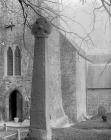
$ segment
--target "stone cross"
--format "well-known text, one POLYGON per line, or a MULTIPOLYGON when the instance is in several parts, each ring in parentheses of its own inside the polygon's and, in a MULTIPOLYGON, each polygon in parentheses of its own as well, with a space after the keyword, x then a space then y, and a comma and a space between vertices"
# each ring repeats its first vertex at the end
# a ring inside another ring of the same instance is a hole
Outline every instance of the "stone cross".
POLYGON ((47 124, 48 122, 46 121, 50 118, 49 117, 47 106, 47 101, 46 88, 45 67, 46 67, 45 60, 45 51, 46 41, 48 37, 48 36, 51 32, 51 26, 48 21, 44 18, 41 17, 36 20, 37 21, 33 24, 32 29, 32 34, 34 35, 35 39, 34 55, 33 66, 32 86, 31 95, 31 114, 30 118, 31 123, 30 130, 31 128, 30 134, 34 139, 41 140, 47 140, 51 139, 49 135, 50 135, 50 129, 47 124))

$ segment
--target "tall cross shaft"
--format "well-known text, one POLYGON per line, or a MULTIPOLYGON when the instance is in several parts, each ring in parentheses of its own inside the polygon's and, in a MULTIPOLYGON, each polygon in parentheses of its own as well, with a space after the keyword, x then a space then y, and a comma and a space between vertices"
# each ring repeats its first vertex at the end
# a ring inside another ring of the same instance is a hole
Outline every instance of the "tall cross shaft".
POLYGON ((48 123, 49 118, 47 101, 46 88, 46 81, 45 76, 46 74, 45 69, 46 71, 45 57, 45 47, 47 38, 51 31, 51 27, 49 23, 43 18, 38 18, 36 22, 33 24, 32 29, 32 34, 34 35, 35 39, 34 56, 33 70, 32 83, 31 100, 31 137, 36 138, 34 139, 44 140, 48 140, 50 139, 49 128, 50 130, 48 123))

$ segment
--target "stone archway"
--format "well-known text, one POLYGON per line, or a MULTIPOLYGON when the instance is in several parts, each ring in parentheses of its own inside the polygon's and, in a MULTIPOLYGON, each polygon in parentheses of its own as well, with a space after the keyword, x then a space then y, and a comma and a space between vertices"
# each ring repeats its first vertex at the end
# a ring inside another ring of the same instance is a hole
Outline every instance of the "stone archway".
POLYGON ((23 98, 21 94, 18 90, 14 90, 10 93, 9 100, 9 121, 13 121, 15 117, 18 117, 20 122, 21 121, 23 120, 23 109, 22 111, 23 105, 23 98))

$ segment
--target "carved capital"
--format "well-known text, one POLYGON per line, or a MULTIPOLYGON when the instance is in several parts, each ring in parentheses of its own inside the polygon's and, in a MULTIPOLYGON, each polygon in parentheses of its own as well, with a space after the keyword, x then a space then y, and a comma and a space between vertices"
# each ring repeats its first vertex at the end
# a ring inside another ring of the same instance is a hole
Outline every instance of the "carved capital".
POLYGON ((39 18, 38 18, 34 24, 32 26, 32 34, 36 37, 48 37, 48 36, 51 32, 51 25, 50 24, 45 18, 41 17, 39 18))

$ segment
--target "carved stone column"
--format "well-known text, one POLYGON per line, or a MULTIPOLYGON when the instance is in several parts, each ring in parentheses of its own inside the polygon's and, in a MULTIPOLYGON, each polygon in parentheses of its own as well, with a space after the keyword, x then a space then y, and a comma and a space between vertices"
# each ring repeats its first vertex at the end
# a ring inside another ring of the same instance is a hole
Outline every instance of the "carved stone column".
POLYGON ((47 140, 51 139, 51 134, 50 136, 51 131, 49 126, 48 123, 49 118, 47 101, 48 97, 48 95, 46 95, 46 80, 45 75, 46 75, 45 71, 46 67, 45 58, 45 48, 47 39, 49 34, 50 34, 51 30, 51 26, 45 18, 38 18, 34 24, 33 23, 32 30, 32 34, 34 35, 35 39, 34 56, 33 70, 32 83, 31 100, 31 117, 30 115, 31 121, 31 125, 30 127, 31 131, 30 133, 31 137, 32 137, 38 140, 47 140))

